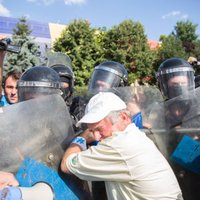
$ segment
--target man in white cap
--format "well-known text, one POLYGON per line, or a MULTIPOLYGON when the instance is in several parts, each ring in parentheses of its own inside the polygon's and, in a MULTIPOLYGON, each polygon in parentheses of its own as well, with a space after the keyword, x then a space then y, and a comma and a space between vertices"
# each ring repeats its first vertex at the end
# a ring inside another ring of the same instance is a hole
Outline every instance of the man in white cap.
POLYGON ((131 122, 131 116, 124 102, 119 97, 112 93, 108 92, 100 92, 91 98, 85 110, 85 115, 77 124, 86 123, 90 132, 84 132, 74 139, 69 147, 64 154, 61 166, 62 171, 66 173, 71 173, 82 179, 89 181, 105 181, 107 195, 108 199, 119 200, 123 199, 130 200, 135 199, 139 200, 144 199, 165 200, 170 199, 182 199, 181 191, 176 178, 171 168, 166 160, 156 147, 152 141, 131 122), (92 146, 87 149, 87 145, 93 141, 98 134, 100 141, 97 146, 92 146))

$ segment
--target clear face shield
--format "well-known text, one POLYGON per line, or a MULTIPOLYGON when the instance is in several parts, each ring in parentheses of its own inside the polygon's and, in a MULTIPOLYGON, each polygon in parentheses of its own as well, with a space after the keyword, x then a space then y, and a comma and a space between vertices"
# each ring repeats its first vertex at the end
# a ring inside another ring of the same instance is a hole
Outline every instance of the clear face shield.
POLYGON ((178 67, 180 68, 176 68, 165 70, 164 72, 160 72, 160 85, 163 92, 165 96, 169 99, 171 99, 180 95, 186 94, 190 91, 194 89, 194 71, 192 68, 188 67, 178 67))
POLYGON ((60 90, 61 86, 61 83, 57 82, 48 82, 30 81, 19 81, 18 84, 18 94, 19 102, 24 101, 31 99, 32 99, 43 96, 54 94, 58 94, 62 95, 62 91, 60 90))
POLYGON ((100 67, 96 66, 94 71, 92 77, 90 81, 89 87, 89 91, 101 91, 106 90, 110 88, 117 87, 120 85, 121 78, 119 77, 123 76, 117 71, 113 69, 106 67, 100 67))

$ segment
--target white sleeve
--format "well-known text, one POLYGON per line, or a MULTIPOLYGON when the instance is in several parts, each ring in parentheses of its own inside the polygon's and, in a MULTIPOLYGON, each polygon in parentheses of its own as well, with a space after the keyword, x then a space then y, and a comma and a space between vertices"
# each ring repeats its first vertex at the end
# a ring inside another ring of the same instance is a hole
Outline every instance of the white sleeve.
POLYGON ((70 155, 67 160, 66 163, 67 166, 70 171, 81 179, 91 181, 100 181, 102 180, 107 181, 105 180, 114 181, 128 181, 132 179, 127 165, 125 161, 117 150, 108 145, 104 143, 100 143, 96 146, 93 146, 86 150, 79 153, 70 155))

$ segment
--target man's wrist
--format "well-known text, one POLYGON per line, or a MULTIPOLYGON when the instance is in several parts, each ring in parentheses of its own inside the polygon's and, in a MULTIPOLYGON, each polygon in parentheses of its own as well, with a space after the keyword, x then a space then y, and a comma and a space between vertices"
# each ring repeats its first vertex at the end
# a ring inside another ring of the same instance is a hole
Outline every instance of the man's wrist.
POLYGON ((87 149, 86 140, 84 137, 78 136, 79 137, 75 137, 72 141, 71 144, 75 144, 79 146, 81 149, 82 151, 83 149, 83 151, 87 149))

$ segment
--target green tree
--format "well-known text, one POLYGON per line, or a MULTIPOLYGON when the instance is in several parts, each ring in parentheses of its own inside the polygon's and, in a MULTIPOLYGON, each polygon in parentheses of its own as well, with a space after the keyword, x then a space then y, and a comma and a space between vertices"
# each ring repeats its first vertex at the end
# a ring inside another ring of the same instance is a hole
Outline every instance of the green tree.
POLYGON ((196 32, 197 25, 192 24, 192 22, 188 21, 180 21, 176 23, 176 25, 173 31, 167 36, 161 35, 160 38, 161 46, 159 49, 158 54, 158 58, 156 63, 157 67, 166 59, 173 57, 179 57, 184 59, 187 60, 189 56, 195 56, 197 53, 199 49, 197 40, 198 36, 196 32))
POLYGON ((161 43, 161 47, 159 48, 158 59, 160 63, 166 59, 173 57, 177 57, 186 58, 186 54, 184 49, 182 45, 182 41, 174 36, 172 35, 168 35, 170 36, 162 36, 160 39, 161 43))
POLYGON ((182 59, 187 59, 187 54, 186 56, 185 50, 180 39, 177 38, 173 35, 171 34, 168 36, 161 35, 160 38, 160 42, 161 44, 159 49, 158 50, 157 59, 154 65, 155 67, 155 71, 157 71, 161 63, 165 60, 169 58, 175 57, 184 58, 182 59))
POLYGON ((191 53, 194 49, 195 47, 194 42, 197 40, 198 36, 196 33, 197 25, 187 20, 188 21, 180 21, 176 23, 175 29, 172 33, 172 35, 173 35, 180 40, 181 40, 182 44, 185 49, 185 50, 187 53, 191 53))
POLYGON ((106 32, 102 41, 103 51, 103 58, 106 60, 113 60, 121 63, 125 65, 129 73, 129 83, 133 83, 136 79, 141 83, 147 82, 151 82, 151 81, 154 76, 153 63, 156 57, 155 51, 151 51, 147 43, 147 38, 144 32, 144 27, 138 22, 134 22, 131 20, 125 20, 117 26, 112 27, 111 29, 106 32))
POLYGON ((62 33, 60 38, 58 38, 55 42, 53 46, 54 51, 59 51, 65 53, 71 58, 73 70, 76 78, 76 85, 79 86, 84 86, 88 84, 88 81, 94 67, 98 61, 98 60, 101 56, 101 51, 99 43, 101 41, 100 39, 101 31, 90 27, 90 23, 86 20, 74 20, 74 21, 70 23, 62 33))
POLYGON ((195 48, 193 52, 193 55, 192 56, 196 57, 198 61, 199 59, 200 61, 200 40, 197 40, 194 42, 195 48))
MULTIPOLYGON (((195 57, 199 62, 200 60, 200 40, 197 40, 194 42, 195 48, 193 52, 194 53, 190 55, 193 57, 195 57)), ((194 65, 195 73, 195 75, 200 75, 200 66, 198 65, 194 65)))
POLYGON ((40 62, 39 58, 40 52, 39 47, 34 40, 34 37, 31 36, 32 31, 30 29, 27 23, 27 21, 25 17, 21 17, 23 18, 20 18, 18 24, 17 22, 16 28, 13 29, 12 41, 12 45, 18 46, 22 48, 19 54, 9 53, 7 55, 5 61, 5 67, 6 65, 5 71, 9 71, 14 69, 18 69, 19 71, 23 72, 30 67, 38 65, 40 62))

